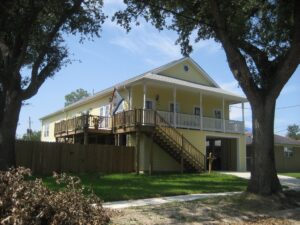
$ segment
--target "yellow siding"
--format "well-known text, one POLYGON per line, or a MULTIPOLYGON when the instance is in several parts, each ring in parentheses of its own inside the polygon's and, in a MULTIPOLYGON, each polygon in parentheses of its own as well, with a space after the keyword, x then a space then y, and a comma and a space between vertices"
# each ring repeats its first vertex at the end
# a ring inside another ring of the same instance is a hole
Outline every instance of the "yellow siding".
POLYGON ((208 86, 214 86, 211 81, 210 81, 200 73, 192 63, 186 61, 179 64, 173 66, 161 72, 160 73, 160 74, 178 79, 189 81, 194 83, 201 84, 208 86), (187 65, 189 68, 188 72, 184 71, 184 65, 187 65))
MULTIPOLYGON (((180 171, 180 164, 175 160, 159 146, 155 143, 153 143, 153 171, 167 172, 176 171, 180 171)), ((145 135, 141 135, 140 148, 140 170, 143 171, 149 171, 150 153, 151 151, 152 139, 145 135)))
MULTIPOLYGON (((101 97, 78 107, 74 109, 68 110, 55 116, 45 119, 42 122, 42 130, 41 141, 50 142, 54 142, 55 140, 54 131, 54 127, 55 123, 64 120, 72 118, 76 116, 80 116, 82 112, 88 111, 92 115, 100 115, 100 107, 103 106, 108 105, 112 93, 109 94, 101 97), (49 135, 48 137, 44 137, 44 131, 46 123, 47 124, 49 124, 49 135)), ((128 107, 128 90, 124 89, 118 92, 122 95, 121 96, 125 99, 123 105, 127 111, 128 107)))
POLYGON ((300 147, 296 147, 292 148, 293 150, 293 156, 288 158, 284 156, 284 147, 282 146, 275 146, 275 155, 276 167, 278 172, 299 172, 300 170, 300 147))
POLYGON ((240 171, 246 171, 246 150, 245 135, 241 134, 241 135, 236 134, 232 134, 217 132, 213 132, 194 130, 182 129, 178 129, 180 133, 181 133, 196 147, 204 154, 206 154, 206 138, 209 137, 231 138, 237 139, 237 170, 240 171))
MULTIPOLYGON (((170 103, 173 103, 173 88, 169 87, 164 87, 156 86, 149 84, 147 84, 146 99, 149 99, 153 101, 155 106, 155 109, 159 111, 170 111, 170 103)), ((200 93, 194 93, 179 89, 176 92, 176 102, 179 103, 179 113, 190 114, 194 114, 194 106, 200 107, 200 93)), ((203 117, 214 117, 214 110, 218 109, 222 111, 223 107, 222 102, 222 98, 212 97, 214 96, 203 95, 202 98, 203 117)), ((143 85, 139 85, 132 88, 133 98, 132 96, 133 108, 143 108, 143 85)), ((224 106, 225 115, 225 119, 229 119, 229 103, 225 101, 224 106)))

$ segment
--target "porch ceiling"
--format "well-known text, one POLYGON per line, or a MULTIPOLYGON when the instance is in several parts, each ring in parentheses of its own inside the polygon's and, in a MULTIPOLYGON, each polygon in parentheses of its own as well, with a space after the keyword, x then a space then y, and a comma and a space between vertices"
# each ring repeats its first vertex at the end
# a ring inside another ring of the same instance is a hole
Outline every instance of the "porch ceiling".
POLYGON ((231 104, 241 103, 244 102, 248 102, 247 98, 244 97, 230 92, 220 88, 211 87, 186 81, 173 78, 160 75, 156 74, 147 74, 144 78, 145 81, 146 79, 147 84, 166 87, 167 86, 171 88, 175 87, 180 90, 184 90, 186 91, 198 93, 200 92, 205 95, 219 97, 224 97, 225 100, 230 101, 231 104))

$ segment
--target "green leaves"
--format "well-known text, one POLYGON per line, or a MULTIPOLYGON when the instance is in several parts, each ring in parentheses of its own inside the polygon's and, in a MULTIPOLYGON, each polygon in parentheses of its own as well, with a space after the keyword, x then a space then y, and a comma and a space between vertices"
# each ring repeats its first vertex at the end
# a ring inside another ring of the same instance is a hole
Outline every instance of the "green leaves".
POLYGON ((67 106, 76 102, 80 100, 89 96, 90 96, 90 93, 89 93, 85 90, 81 88, 79 89, 78 89, 66 95, 65 96, 65 106, 67 106))
POLYGON ((102 13, 103 0, 48 0, 44 1, 32 0, 12 0, 10 1, 2 1, 0 8, 0 47, 0 83, 7 83, 21 81, 17 84, 23 92, 22 99, 27 99, 34 95, 42 84, 47 78, 52 76, 64 65, 69 62, 69 52, 64 37, 69 34, 81 36, 80 41, 100 36, 101 27, 107 17, 102 13), (23 75, 21 69, 27 66, 31 71, 31 75, 23 75), (12 77, 11 74, 19 74, 18 77, 12 77), (4 78, 4 73, 8 76, 4 78))

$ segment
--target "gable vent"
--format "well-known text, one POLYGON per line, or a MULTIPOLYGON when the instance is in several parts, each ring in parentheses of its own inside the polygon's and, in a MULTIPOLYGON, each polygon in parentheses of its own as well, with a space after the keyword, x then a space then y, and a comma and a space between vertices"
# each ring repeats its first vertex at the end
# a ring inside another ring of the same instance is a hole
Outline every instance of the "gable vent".
POLYGON ((183 68, 185 72, 188 72, 189 68, 188 65, 184 65, 183 68))

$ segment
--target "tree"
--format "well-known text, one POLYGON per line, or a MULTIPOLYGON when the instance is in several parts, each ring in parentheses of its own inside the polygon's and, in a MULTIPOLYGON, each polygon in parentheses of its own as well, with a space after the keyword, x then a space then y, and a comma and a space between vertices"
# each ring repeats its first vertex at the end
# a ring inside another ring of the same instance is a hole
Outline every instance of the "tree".
POLYGON ((80 100, 89 96, 91 95, 85 90, 81 88, 80 88, 66 95, 65 96, 65 106, 67 106, 76 102, 80 100))
POLYGON ((27 134, 26 132, 22 137, 21 140, 28 141, 40 141, 41 139, 41 131, 33 131, 29 129, 27 130, 27 134))
POLYGON ((294 125, 289 125, 287 129, 288 132, 287 135, 289 137, 296 140, 300 140, 300 129, 299 125, 293 124, 294 125))
POLYGON ((65 43, 65 37, 68 35, 79 35, 81 42, 87 38, 99 37, 101 26, 105 19, 102 9, 102 0, 47 0, 43 1, 37 0, 1 0, 0 7, 0 168, 4 169, 15 165, 14 145, 16 129, 21 106, 24 101, 29 99, 36 94, 41 86, 47 78, 51 77, 65 65, 70 62, 68 49, 65 43))
POLYGON ((276 100, 282 89, 294 72, 299 64, 300 48, 300 2, 296 0, 287 1, 279 0, 272 1, 260 0, 252 0, 248 1, 240 0, 198 0, 190 1, 168 0, 125 0, 126 8, 116 13, 113 19, 129 31, 133 22, 139 24, 139 17, 151 22, 158 29, 170 29, 176 31, 179 36, 176 43, 181 45, 182 54, 187 55, 193 50, 189 40, 195 35, 195 41, 213 39, 221 44, 225 52, 230 69, 247 97, 252 109, 252 113, 254 146, 253 167, 247 191, 265 195, 281 192, 281 187, 276 172, 274 156, 274 116, 276 100))

